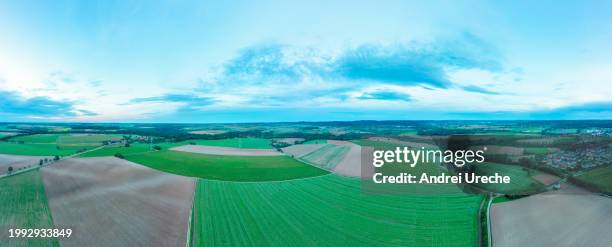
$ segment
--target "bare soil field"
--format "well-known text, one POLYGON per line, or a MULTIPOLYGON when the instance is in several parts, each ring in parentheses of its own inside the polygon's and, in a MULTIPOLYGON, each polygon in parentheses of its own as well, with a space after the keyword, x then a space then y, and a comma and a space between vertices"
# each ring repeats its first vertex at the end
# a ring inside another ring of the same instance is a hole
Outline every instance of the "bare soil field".
POLYGON ((29 166, 38 166, 40 159, 48 158, 50 159, 53 157, 47 156, 30 156, 14 155, 10 155, 0 154, 0 175, 8 173, 8 166, 13 167, 14 171, 16 171, 21 168, 25 168, 29 166))
POLYGON ((301 145, 296 145, 287 147, 282 149, 284 153, 285 153, 297 158, 301 157, 316 150, 321 148, 322 147, 326 145, 324 144, 299 144, 301 145))
POLYGON ((532 177, 536 180, 547 186, 552 184, 560 180, 560 178, 554 175, 542 173, 543 174, 540 174, 532 177))
POLYGON ((361 163, 362 147, 351 142, 346 141, 328 140, 327 144, 303 144, 291 146, 283 149, 283 152, 299 159, 308 155, 320 149, 330 145, 345 146, 349 148, 347 152, 345 152, 339 161, 332 167, 330 171, 344 176, 355 177, 361 177, 361 163))
POLYGON ((62 161, 41 169, 42 175, 55 225, 59 227, 69 227, 73 229, 73 236, 68 239, 61 239, 60 244, 65 247, 76 246, 186 246, 187 230, 195 183, 194 179, 161 172, 127 161, 111 157, 101 158, 76 158, 62 161))
POLYGON ((612 199, 589 193, 572 186, 563 185, 561 190, 548 192, 512 201, 494 204, 491 209, 492 236, 493 246, 610 246, 612 239, 610 232, 612 228, 612 199))
POLYGON ((339 145, 343 145, 351 147, 342 160, 337 164, 333 170, 335 173, 346 176, 355 177, 362 177, 361 170, 361 163, 362 147, 356 144, 350 142, 344 141, 334 141, 330 140, 329 143, 339 145))
POLYGON ((221 147, 215 146, 193 145, 185 145, 183 146, 171 148, 171 150, 176 151, 195 153, 215 155, 241 156, 277 156, 284 154, 272 149, 257 149, 239 148, 221 147))
POLYGON ((200 130, 198 131, 194 131, 188 132, 192 134, 209 135, 214 135, 226 133, 226 131, 222 130, 200 130))
MULTIPOLYGON (((422 142, 418 142, 404 141, 391 138, 383 137, 371 137, 367 139, 374 141, 378 141, 396 144, 399 146, 405 146, 413 148, 422 148, 420 147, 429 148, 438 148, 436 145, 428 143, 422 142)), ((432 141, 430 140, 429 140, 427 141, 432 141)))

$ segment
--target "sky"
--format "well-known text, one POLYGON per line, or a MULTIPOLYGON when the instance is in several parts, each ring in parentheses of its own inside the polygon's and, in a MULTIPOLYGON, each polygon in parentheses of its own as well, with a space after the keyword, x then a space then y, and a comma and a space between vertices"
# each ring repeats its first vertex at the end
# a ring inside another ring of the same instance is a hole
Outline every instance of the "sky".
POLYGON ((0 121, 105 122, 187 122, 191 123, 308 121, 477 119, 488 120, 537 119, 612 119, 612 8, 612 2, 606 1, 126 1, 48 1, 0 0, 0 121))

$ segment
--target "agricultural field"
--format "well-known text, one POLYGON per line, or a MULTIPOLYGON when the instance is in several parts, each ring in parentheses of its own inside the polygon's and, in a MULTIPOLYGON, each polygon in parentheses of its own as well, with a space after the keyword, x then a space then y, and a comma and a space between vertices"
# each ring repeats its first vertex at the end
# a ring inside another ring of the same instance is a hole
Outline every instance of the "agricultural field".
POLYGON ((612 165, 608 165, 606 166, 602 166, 591 170, 587 172, 576 177, 579 180, 586 183, 591 184, 598 188, 600 188, 608 194, 612 194, 612 165))
POLYGON ((341 175, 355 177, 361 177, 361 147, 351 142, 330 140, 323 144, 303 144, 295 145, 283 148, 283 152, 288 154, 292 157, 310 164, 341 175))
POLYGON ((496 172, 503 176, 510 176, 511 180, 510 184, 496 184, 492 183, 484 184, 478 184, 478 186, 492 192, 511 194, 516 194, 531 193, 545 186, 533 177, 539 175, 542 173, 531 169, 513 165, 486 162, 475 165, 476 170, 476 174, 483 175, 494 175, 496 172))
POLYGON ((174 151, 196 153, 203 154, 216 155, 239 156, 275 156, 284 155, 284 154, 273 149, 259 149, 237 148, 223 147, 213 146, 191 145, 184 145, 182 146, 174 147, 170 149, 174 151))
POLYGON ((283 180, 324 175, 328 172, 303 163, 284 155, 280 156, 236 156, 210 155, 182 152, 167 150, 162 150, 154 152, 126 155, 126 159, 158 170, 190 177, 196 177, 219 180, 238 181, 260 181, 283 180))
POLYGON ((47 156, 30 156, 14 155, 10 155, 0 154, 0 175, 8 173, 8 167, 12 167, 14 172, 15 171, 32 166, 39 166, 40 159, 50 159, 53 157, 47 156))
POLYGON ((41 171, 54 221, 57 226, 71 226, 75 232, 71 238, 60 239, 61 247, 100 246, 186 246, 190 213, 193 203, 194 179, 165 173, 113 157, 98 158, 70 159, 42 168, 41 171))
POLYGON ((190 141, 198 145, 211 146, 229 147, 238 148, 263 149, 269 149, 273 148, 272 146, 272 142, 270 139, 254 138, 231 138, 233 139, 209 140, 198 140, 190 141))
POLYGON ((128 155, 142 153, 151 152, 155 152, 151 149, 151 145, 147 144, 132 144, 128 147, 123 146, 107 146, 103 148, 93 151, 89 152, 79 155, 79 157, 92 157, 113 156, 116 154, 128 155))
POLYGON ((195 199, 193 246, 476 246, 478 241, 477 232, 477 217, 481 196, 469 196, 459 192, 453 195, 419 196, 394 196, 365 194, 361 192, 359 179, 343 177, 331 174, 326 176, 279 182, 242 183, 206 180, 202 179, 198 182, 195 199))
POLYGON ((118 135, 80 134, 39 134, 35 135, 21 136, 11 138, 5 142, 0 142, 0 153, 6 154, 21 155, 50 156, 65 156, 74 154, 79 151, 87 149, 92 149, 98 146, 102 145, 102 141, 109 140, 118 140, 122 136, 118 135))
POLYGON ((0 138, 11 136, 15 135, 17 133, 11 132, 0 132, 0 138))
POLYGON ((612 199, 585 192, 567 185, 563 185, 561 190, 548 192, 510 201, 496 203, 491 206, 491 217, 493 246, 585 246, 600 247, 610 246, 612 239, 610 232, 612 228, 612 199))
POLYGON ((94 134, 93 134, 38 134, 36 135, 20 136, 12 138, 9 140, 20 142, 38 144, 55 144, 59 145, 86 144, 94 144, 92 145, 100 144, 104 141, 114 140, 118 140, 123 139, 121 135, 94 134))
POLYGON ((0 233, 0 246, 38 246, 42 247, 53 246, 59 246, 58 240, 54 238, 44 239, 22 239, 8 238, 8 234, 7 229, 11 227, 16 228, 48 228, 54 226, 51 211, 49 208, 45 191, 40 175, 39 170, 35 170, 8 177, 0 178, 0 229, 3 229, 0 233))
POLYGON ((24 144, 9 142, 0 142, 0 153, 5 154, 36 156, 65 156, 74 154, 78 151, 85 149, 91 149, 97 147, 94 145, 69 145, 59 146, 55 144, 30 144, 24 143, 24 144))
POLYGON ((304 144, 326 144, 327 142, 327 140, 317 139, 315 140, 310 140, 303 143, 304 144))
POLYGON ((311 164, 314 164, 327 170, 331 170, 335 168, 338 163, 342 160, 348 151, 349 151, 350 147, 343 145, 326 144, 322 147, 314 151, 299 157, 299 159, 303 160, 311 164))

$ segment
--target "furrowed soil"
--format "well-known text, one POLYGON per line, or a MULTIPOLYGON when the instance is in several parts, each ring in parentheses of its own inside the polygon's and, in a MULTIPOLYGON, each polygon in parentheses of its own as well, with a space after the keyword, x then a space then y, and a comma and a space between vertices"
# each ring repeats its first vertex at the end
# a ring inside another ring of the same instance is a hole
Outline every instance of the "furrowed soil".
POLYGON ((10 155, 0 154, 0 175, 8 173, 8 167, 12 167, 14 172, 20 169, 29 167, 34 166, 39 166, 40 160, 46 158, 50 159, 53 157, 47 156, 32 156, 10 155))
POLYGON ((194 179, 161 172, 123 160, 112 157, 103 158, 82 158, 65 160, 50 166, 42 168, 42 174, 55 224, 59 227, 70 227, 74 230, 72 238, 60 240, 62 247, 79 246, 186 246, 187 231, 194 187, 194 179))
POLYGON ((493 204, 491 211, 492 234, 493 246, 590 246, 594 247, 601 246, 610 246, 612 239, 610 232, 612 228, 612 199, 587 192, 569 185, 563 184, 561 190, 548 192, 511 201, 493 204))

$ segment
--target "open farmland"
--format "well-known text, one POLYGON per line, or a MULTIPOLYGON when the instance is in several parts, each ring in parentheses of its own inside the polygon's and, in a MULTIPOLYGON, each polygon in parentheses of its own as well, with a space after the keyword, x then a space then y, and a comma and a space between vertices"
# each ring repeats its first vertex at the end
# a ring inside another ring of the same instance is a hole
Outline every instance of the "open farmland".
POLYGON ((362 147, 353 143, 344 141, 330 141, 330 143, 343 146, 349 149, 348 150, 341 160, 337 164, 334 168, 334 172, 341 175, 355 177, 361 177, 359 176, 370 177, 369 171, 368 174, 362 174, 361 166, 362 154, 362 147))
POLYGON ((612 165, 608 165, 593 169, 581 175, 576 177, 576 179, 594 186, 601 189, 607 193, 612 195, 612 165))
POLYGON ((511 201, 493 204, 491 211, 492 234, 493 246, 581 246, 600 247, 609 246, 612 242, 612 235, 610 231, 612 227, 612 199, 585 192, 581 192, 576 188, 570 188, 566 185, 562 185, 566 187, 558 191, 548 192, 511 201))
POLYGON ((268 149, 272 148, 272 143, 270 139, 254 138, 231 138, 233 139, 210 140, 197 140, 191 141, 198 145, 212 146, 227 147, 239 148, 262 149, 268 149))
POLYGON ((35 135, 20 136, 12 138, 11 137, 11 141, 23 142, 25 143, 48 144, 68 145, 71 144, 99 144, 105 141, 114 140, 118 140, 123 139, 121 135, 94 134, 37 134, 35 135))
POLYGON ((202 154, 219 155, 242 156, 275 156, 282 155, 284 154, 272 149, 259 149, 239 148, 221 147, 213 146, 191 145, 182 146, 171 148, 171 150, 183 152, 197 153, 202 154))
POLYGON ((87 149, 91 149, 96 147, 96 145, 67 145, 59 146, 55 144, 32 144, 24 143, 24 144, 8 142, 0 142, 0 153, 5 154, 36 156, 65 156, 73 154, 80 150, 87 149))
POLYGON ((194 179, 161 172, 120 159, 109 157, 64 160, 51 166, 42 168, 42 175, 49 199, 49 203, 56 225, 61 226, 71 226, 75 232, 71 238, 60 240, 62 247, 79 246, 186 246, 187 230, 195 183, 194 179))
POLYGON ((107 146, 103 148, 93 151, 89 152, 79 155, 79 157, 92 157, 113 156, 116 154, 128 155, 149 152, 153 152, 151 149, 151 145, 147 144, 132 144, 128 147, 123 146, 107 146))
POLYGON ((12 167, 14 171, 16 171, 22 168, 25 168, 29 166, 38 166, 41 159, 52 158, 48 156, 30 156, 12 155, 8 155, 0 154, 0 175, 4 174, 8 172, 8 167, 12 167))
POLYGON ((300 157, 299 158, 308 162, 308 163, 315 164, 327 170, 331 170, 335 168, 337 164, 341 161, 350 148, 348 146, 340 145, 327 144, 322 147, 314 151, 300 157))
POLYGON ((283 151, 295 158, 303 161, 309 164, 314 165, 341 175, 355 177, 360 177, 361 173, 361 148, 360 146, 350 142, 329 140, 324 144, 303 144, 290 146, 283 149, 283 151))
POLYGON ((44 239, 23 239, 8 238, 7 228, 48 228, 54 226, 50 210, 48 205, 44 187, 38 170, 35 170, 0 179, 0 230, 0 246, 39 246, 43 247, 50 246, 59 246, 58 240, 54 238, 44 239))
POLYGON ((513 194, 531 193, 545 186, 533 177, 542 173, 540 172, 520 166, 486 162, 475 165, 477 175, 487 175, 489 176, 498 173, 503 176, 510 176, 511 179, 509 184, 499 184, 491 183, 477 185, 489 191, 500 193, 513 194))
POLYGON ((343 177, 331 174, 319 177, 278 182, 243 183, 205 180, 199 180, 196 192, 193 246, 476 246, 478 241, 477 234, 477 216, 481 197, 462 194, 425 196, 394 196, 365 194, 361 192, 359 179, 343 177))
POLYGON ((298 158, 308 154, 317 150, 326 145, 324 144, 301 144, 297 145, 293 145, 282 149, 284 153, 286 153, 292 156, 293 157, 298 158))
POLYGON ((303 163, 286 156, 237 156, 209 155, 165 150, 161 151, 144 153, 125 156, 128 160, 163 171, 191 177, 198 177, 210 179, 236 181, 259 181, 282 180, 315 176, 326 174, 327 172, 318 168, 303 163))

